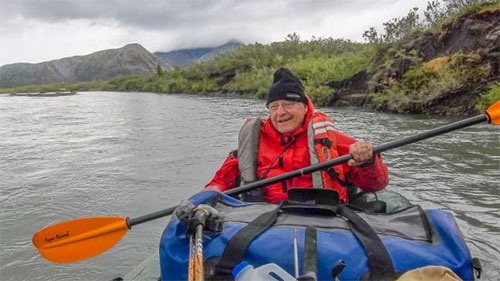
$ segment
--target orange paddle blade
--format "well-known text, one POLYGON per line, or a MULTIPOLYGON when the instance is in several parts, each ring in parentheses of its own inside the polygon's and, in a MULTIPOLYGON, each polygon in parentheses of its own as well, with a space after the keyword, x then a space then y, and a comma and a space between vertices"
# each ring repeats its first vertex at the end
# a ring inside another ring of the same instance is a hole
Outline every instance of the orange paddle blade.
POLYGON ((95 256, 107 250, 115 245, 126 233, 129 229, 125 218, 117 217, 94 217, 92 218, 86 218, 78 219, 53 225, 41 230, 34 235, 32 239, 34 245, 43 257, 53 262, 64 263, 78 261, 95 256))
POLYGON ((488 119, 489 123, 500 125, 500 101, 497 101, 497 102, 490 106, 486 111, 486 115, 488 119))

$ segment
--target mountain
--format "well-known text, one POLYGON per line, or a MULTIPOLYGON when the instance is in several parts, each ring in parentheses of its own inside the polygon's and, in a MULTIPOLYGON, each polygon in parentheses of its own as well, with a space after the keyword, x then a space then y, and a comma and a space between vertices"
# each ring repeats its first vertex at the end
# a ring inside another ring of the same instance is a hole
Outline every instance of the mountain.
POLYGON ((168 52, 158 52, 152 53, 156 56, 163 62, 175 67, 185 67, 190 63, 197 60, 204 55, 210 52, 214 48, 196 48, 194 49, 184 49, 176 50, 168 52))
POLYGON ((69 57, 51 61, 34 64, 28 63, 17 63, 5 65, 0 68, 0 87, 11 87, 27 85, 32 85, 81 82, 85 81, 104 80, 123 75, 155 73, 159 63, 164 69, 169 67, 167 64, 163 63, 156 57, 139 44, 129 44, 121 48, 104 50, 87 55, 69 57))
POLYGON ((155 52, 154 55, 161 59, 161 61, 167 64, 172 66, 183 67, 187 66, 190 62, 198 62, 207 60, 213 57, 218 54, 230 51, 243 46, 243 43, 235 40, 232 40, 227 43, 219 46, 202 48, 186 49, 175 50, 168 52, 155 52))
POLYGON ((223 45, 212 48, 211 50, 199 58, 198 57, 198 61, 205 61, 210 59, 219 54, 227 52, 243 46, 242 42, 232 40, 227 43, 223 45))

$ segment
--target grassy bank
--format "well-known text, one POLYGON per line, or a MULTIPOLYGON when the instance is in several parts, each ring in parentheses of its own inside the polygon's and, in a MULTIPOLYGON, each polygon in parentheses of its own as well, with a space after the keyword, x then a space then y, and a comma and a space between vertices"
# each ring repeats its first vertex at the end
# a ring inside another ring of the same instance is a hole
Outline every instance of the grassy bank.
POLYGON ((303 80, 306 90, 317 104, 323 105, 327 103, 332 94, 332 90, 324 85, 327 81, 344 79, 365 68, 375 53, 375 48, 369 44, 357 43, 341 39, 321 38, 303 41, 295 34, 291 34, 283 41, 265 45, 258 43, 244 46, 232 52, 222 54, 211 60, 204 62, 192 64, 185 68, 178 68, 166 71, 159 69, 156 74, 148 75, 138 75, 119 77, 108 81, 88 82, 69 84, 45 85, 0 89, 0 92, 25 92, 56 91, 62 88, 70 90, 85 91, 133 91, 167 93, 205 93, 209 92, 234 93, 263 98, 272 81, 272 74, 279 67, 287 67, 299 75, 303 80))

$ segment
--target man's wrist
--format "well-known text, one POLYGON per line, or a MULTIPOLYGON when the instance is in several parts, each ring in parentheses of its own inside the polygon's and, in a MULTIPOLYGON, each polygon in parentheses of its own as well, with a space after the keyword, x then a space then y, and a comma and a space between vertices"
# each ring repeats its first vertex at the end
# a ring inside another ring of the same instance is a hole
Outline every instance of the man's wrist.
POLYGON ((215 190, 221 192, 221 188, 220 187, 215 185, 210 185, 212 186, 207 186, 203 189, 206 190, 215 190))

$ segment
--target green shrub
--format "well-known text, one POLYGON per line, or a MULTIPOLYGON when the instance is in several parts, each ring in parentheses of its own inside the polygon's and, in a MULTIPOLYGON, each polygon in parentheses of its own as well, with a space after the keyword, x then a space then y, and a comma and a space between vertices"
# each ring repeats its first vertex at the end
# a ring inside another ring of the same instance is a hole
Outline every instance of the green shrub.
POLYGON ((248 72, 238 71, 235 76, 230 82, 223 86, 223 90, 230 92, 241 93, 249 93, 254 95, 259 98, 264 98, 272 81, 272 69, 263 68, 257 70, 248 72))
POLYGON ((140 91, 143 92, 158 92, 159 89, 158 84, 159 83, 151 81, 146 83, 142 86, 140 91))
POLYGON ((500 82, 497 82, 490 86, 488 91, 487 91, 480 96, 476 105, 476 109, 481 112, 485 111, 489 106, 499 101, 500 101, 500 82))
POLYGON ((460 17, 473 12, 482 12, 500 8, 500 1, 496 0, 445 0, 443 4, 436 0, 428 1, 426 9, 423 11, 424 19, 420 19, 420 14, 417 7, 411 8, 406 16, 395 18, 383 23, 384 30, 380 35, 374 27, 371 27, 363 33, 363 38, 372 45, 376 45, 382 47, 386 44, 396 43, 412 37, 416 34, 424 32, 441 31, 443 27, 455 23, 460 17))
POLYGON ((384 89, 381 93, 370 92, 370 96, 374 101, 377 106, 380 107, 386 108, 394 112, 403 112, 406 106, 412 102, 412 98, 409 96, 407 91, 403 91, 400 84, 396 84, 393 87, 384 89))
POLYGON ((326 86, 322 85, 312 85, 310 86, 306 84, 306 91, 313 101, 317 106, 322 106, 327 105, 332 98, 334 93, 334 90, 326 86))
POLYGON ((419 93, 412 98, 422 98, 423 96, 422 92, 428 91, 431 86, 431 81, 438 75, 434 72, 420 66, 418 67, 413 67, 404 74, 403 79, 401 84, 404 85, 405 89, 410 92, 419 93))
POLYGON ((436 92, 433 85, 433 81, 436 77, 436 73, 426 69, 419 65, 411 68, 406 72, 401 80, 389 80, 389 86, 378 93, 373 92, 369 93, 371 97, 378 106, 384 107, 392 111, 399 112, 405 109, 406 106, 413 102, 420 102, 433 97, 436 92))
POLYGON ((216 83, 215 79, 203 79, 199 80, 189 80, 188 84, 189 88, 186 88, 185 92, 192 93, 202 93, 213 92, 217 91, 218 87, 217 83, 216 83))

